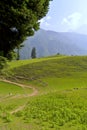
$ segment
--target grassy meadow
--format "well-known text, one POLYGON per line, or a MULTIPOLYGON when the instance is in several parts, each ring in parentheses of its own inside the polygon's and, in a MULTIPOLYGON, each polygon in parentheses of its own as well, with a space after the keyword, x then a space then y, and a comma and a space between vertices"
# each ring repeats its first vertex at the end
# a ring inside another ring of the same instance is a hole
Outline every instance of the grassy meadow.
POLYGON ((5 78, 10 81, 22 84, 33 87, 34 88, 38 91, 37 95, 31 96, 23 96, 26 95, 30 94, 34 91, 33 90, 29 88, 23 88, 19 86, 13 84, 0 81, 0 130, 19 130, 20 127, 21 129, 22 130, 36 130, 34 129, 41 130, 87 130, 87 56, 52 56, 54 57, 49 57, 27 60, 14 61, 10 63, 9 62, 7 68, 3 70, 3 74, 1 74, 0 78, 5 78), (22 105, 26 106, 22 109, 18 109, 20 110, 12 113, 11 112, 18 108, 24 106, 22 105))

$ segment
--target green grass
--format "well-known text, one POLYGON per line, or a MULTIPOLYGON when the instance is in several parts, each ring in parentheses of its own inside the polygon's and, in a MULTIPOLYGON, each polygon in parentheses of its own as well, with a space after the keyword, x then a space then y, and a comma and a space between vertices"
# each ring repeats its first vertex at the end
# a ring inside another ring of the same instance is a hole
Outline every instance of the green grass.
MULTIPOLYGON (((61 93, 57 92, 52 93, 45 95, 36 97, 36 98, 33 97, 27 104, 25 108, 25 109, 20 112, 17 112, 14 116, 10 117, 15 121, 13 123, 13 121, 7 125, 7 130, 9 130, 9 128, 12 128, 12 130, 18 130, 20 125, 20 127, 21 129, 26 130, 35 130, 36 127, 39 130, 87 130, 87 94, 87 90, 83 89, 79 90, 65 91, 61 91, 61 93), (12 125, 15 124, 14 128, 13 129, 12 125), (21 123, 22 121, 22 125, 21 123)), ((4 121, 7 119, 3 119, 4 121)))
MULTIPOLYGON (((32 89, 27 88, 23 88, 19 86, 9 83, 1 82, 0 80, 0 109, 1 111, 0 112, 5 114, 6 113, 11 111, 14 110, 20 106, 25 104, 26 102, 27 104, 28 98, 27 96, 27 98, 25 97, 26 98, 22 97, 28 94, 33 92, 32 89)), ((1 117, 2 119, 2 116, 1 117)))
POLYGON ((85 77, 85 79, 83 78, 71 78, 65 77, 67 78, 49 78, 45 79, 45 82, 49 83, 48 84, 48 88, 50 88, 50 90, 53 90, 51 91, 56 90, 63 90, 68 89, 68 90, 76 88, 87 88, 87 81, 85 77))
POLYGON ((0 80, 0 95, 4 95, 8 94, 9 96, 9 94, 13 95, 18 94, 28 94, 32 92, 32 90, 27 88, 25 89, 19 86, 9 83, 1 82, 0 80))
MULTIPOLYGON (((7 126, 6 130, 9 130, 10 127, 13 130, 17 130, 20 128, 19 127, 24 130, 36 130, 34 129, 41 130, 87 130, 87 56, 55 56, 51 57, 37 59, 21 61, 14 61, 10 63, 9 64, 8 68, 7 68, 2 72, 4 72, 3 76, 12 81, 26 84, 31 85, 37 88, 40 94, 36 97, 17 99, 11 100, 13 99, 7 99, 2 102, 1 101, 0 111, 6 113, 6 117, 0 116, 1 125, 1 129, 5 129, 5 123, 7 120, 7 126), (25 109, 13 115, 9 115, 5 112, 8 112, 14 109, 23 104, 26 100, 26 105, 25 109), (12 118, 12 122, 11 120, 8 124, 9 118, 12 118), (3 110, 1 109, 4 108, 3 110), (13 127, 14 124, 14 129, 13 127)), ((11 88, 12 88, 10 83, 10 89, 6 83, 7 89, 7 90, 2 89, 1 91, 5 94, 6 91, 8 93, 11 88)), ((21 93, 22 95, 23 90, 19 90, 23 88, 18 88, 18 86, 14 86, 15 89, 12 91, 17 91, 21 93)), ((1 82, 0 82, 1 85, 3 83, 1 82)), ((2 86, 5 86, 5 82, 4 85, 2 86)))
POLYGON ((23 111, 22 110, 20 115, 24 121, 30 123, 30 124, 34 123, 37 126, 39 126, 38 130, 40 129, 55 130, 60 129, 58 130, 69 129, 78 130, 79 127, 79 130, 83 130, 83 127, 86 130, 87 130, 87 101, 85 100, 87 97, 87 90, 81 90, 75 91, 77 90, 73 90, 70 92, 61 92, 60 94, 56 92, 57 93, 51 93, 47 95, 38 97, 39 98, 33 99, 32 99, 31 103, 30 101, 24 110, 23 111))
POLYGON ((46 61, 51 59, 62 58, 67 56, 63 56, 59 55, 61 56, 57 56, 47 57, 39 58, 26 60, 21 60, 9 62, 8 63, 9 68, 7 69, 10 69, 23 66, 24 65, 35 63, 43 61, 46 61))
POLYGON ((22 93, 23 95, 24 92, 23 88, 19 87, 19 86, 8 83, 2 82, 0 80, 0 94, 9 94, 10 93, 15 94, 22 93))
MULTIPOLYGON (((10 69, 10 73, 7 78, 14 81, 17 80, 18 82, 30 84, 38 87, 39 85, 39 90, 40 88, 43 92, 43 89, 46 89, 47 92, 48 86, 50 90, 50 87, 57 89, 71 87, 80 87, 84 85, 86 88, 87 82, 86 80, 87 76, 87 57, 85 56, 63 56, 57 57, 58 56, 54 57, 50 57, 46 59, 47 58, 31 60, 30 59, 29 64, 23 65, 10 69), (68 85, 69 82, 69 87, 68 85), (36 62, 37 61, 39 62, 36 62)), ((20 63, 22 62, 20 61, 19 61, 20 63)))

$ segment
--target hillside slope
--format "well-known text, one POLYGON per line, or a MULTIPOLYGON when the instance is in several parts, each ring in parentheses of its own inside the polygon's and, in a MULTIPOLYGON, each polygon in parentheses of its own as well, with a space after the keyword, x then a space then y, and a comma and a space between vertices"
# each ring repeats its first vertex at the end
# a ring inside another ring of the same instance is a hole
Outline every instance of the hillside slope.
MULTIPOLYGON (((12 98, 12 96, 16 96, 14 94, 8 97, 1 96, 2 93, 0 93, 0 110, 1 114, 0 119, 0 129, 3 129, 10 130, 8 129, 17 130, 21 129, 26 130, 36 130, 34 129, 41 130, 87 130, 87 56, 52 56, 54 57, 41 58, 30 60, 12 61, 14 62, 9 63, 9 67, 4 70, 3 71, 3 75, 0 75, 1 76, 11 81, 16 82, 34 87, 34 90, 38 90, 38 95, 33 97, 28 97, 28 93, 24 93, 25 97, 19 98, 17 97, 20 96, 20 92, 18 95, 17 94, 15 99, 12 98), (4 98, 3 102, 2 98, 4 98)), ((6 85, 2 88, 5 90, 6 85)), ((14 88, 15 90, 15 85, 14 88)))
MULTIPOLYGON (((6 78, 10 80, 18 82, 31 84, 37 86, 37 87, 40 86, 44 88, 44 86, 47 86, 49 89, 52 85, 52 91, 54 83, 55 85, 60 84, 59 86, 59 88, 61 84, 61 86, 65 86, 65 83, 67 86, 67 82, 73 82, 72 87, 76 87, 76 84, 79 84, 77 85, 78 87, 81 86, 78 81, 80 80, 80 84, 83 84, 83 82, 86 82, 87 72, 87 57, 85 56, 53 56, 55 57, 41 58, 42 59, 29 60, 29 62, 25 61, 19 61, 21 64, 17 66, 14 65, 12 69, 10 66, 10 72, 8 71, 9 72, 7 77, 6 78), (22 64, 22 62, 24 62, 27 64, 22 64), (62 80, 63 82, 60 81, 62 80), (74 83, 75 81, 75 85, 74 83)), ((16 62, 10 63, 13 64, 17 64, 17 60, 16 62)))

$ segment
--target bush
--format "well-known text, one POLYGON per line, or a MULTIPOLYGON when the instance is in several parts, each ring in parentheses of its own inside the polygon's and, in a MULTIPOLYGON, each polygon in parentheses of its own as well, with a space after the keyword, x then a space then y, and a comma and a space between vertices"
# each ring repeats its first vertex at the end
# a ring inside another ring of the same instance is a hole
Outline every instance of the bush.
POLYGON ((8 122, 6 123, 12 122, 12 115, 11 117, 10 113, 6 113, 6 115, 2 118, 6 121, 4 122, 8 122))
POLYGON ((5 67, 7 66, 7 59, 4 57, 0 56, 0 71, 5 67))

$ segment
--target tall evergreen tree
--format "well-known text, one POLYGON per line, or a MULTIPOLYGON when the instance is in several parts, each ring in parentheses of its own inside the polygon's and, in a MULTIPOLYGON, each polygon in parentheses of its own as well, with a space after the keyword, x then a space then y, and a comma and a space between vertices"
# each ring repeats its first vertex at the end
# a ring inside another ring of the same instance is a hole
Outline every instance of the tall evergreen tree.
POLYGON ((26 39, 27 35, 28 36, 34 35, 34 32, 38 30, 39 28, 39 20, 45 16, 46 16, 47 13, 49 8, 49 2, 53 0, 8 0, 1 0, 0 3, 0 51, 3 55, 4 57, 8 57, 8 54, 11 50, 11 52, 26 39))
POLYGON ((36 58, 36 49, 37 48, 33 47, 31 53, 31 58, 36 58))

